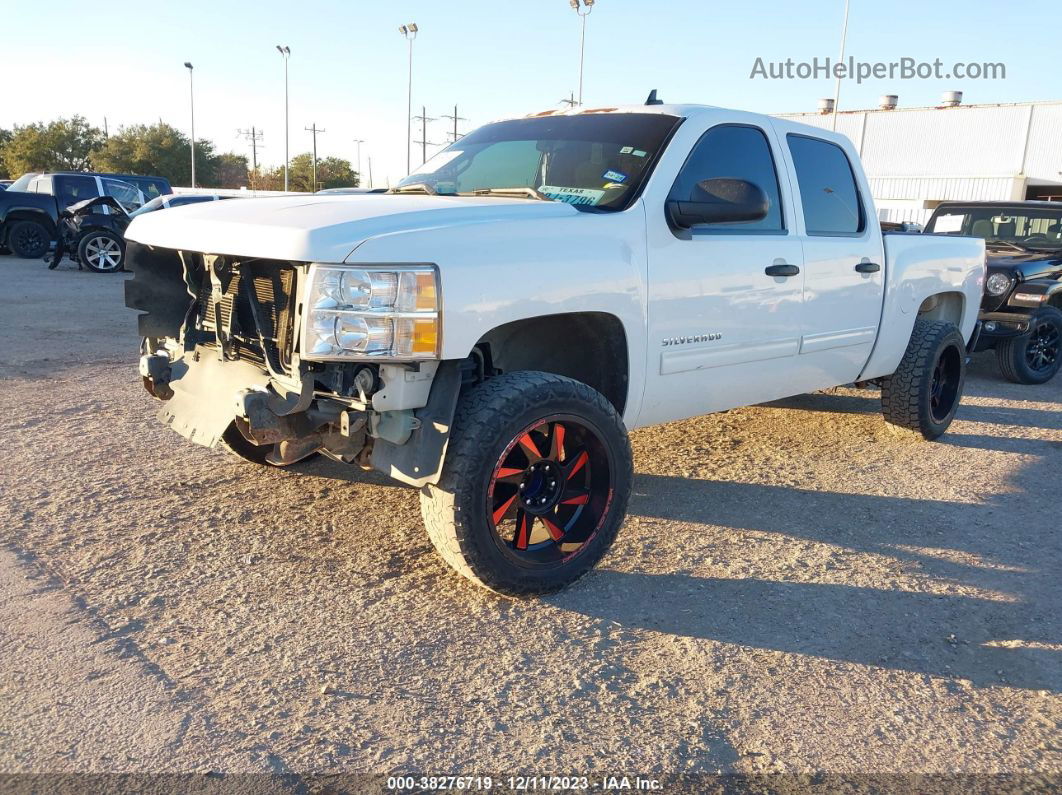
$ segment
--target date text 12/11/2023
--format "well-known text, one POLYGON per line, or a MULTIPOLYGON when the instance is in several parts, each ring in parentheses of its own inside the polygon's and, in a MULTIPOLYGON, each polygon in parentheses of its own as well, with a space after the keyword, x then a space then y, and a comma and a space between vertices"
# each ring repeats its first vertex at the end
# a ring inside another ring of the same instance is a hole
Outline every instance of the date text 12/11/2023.
POLYGON ((386 784, 387 790, 401 792, 421 792, 454 790, 471 791, 486 791, 497 789, 520 792, 536 791, 547 792, 582 791, 628 791, 659 792, 664 789, 660 780, 635 776, 605 776, 595 779, 585 776, 533 776, 485 776, 406 776, 388 777, 386 784))

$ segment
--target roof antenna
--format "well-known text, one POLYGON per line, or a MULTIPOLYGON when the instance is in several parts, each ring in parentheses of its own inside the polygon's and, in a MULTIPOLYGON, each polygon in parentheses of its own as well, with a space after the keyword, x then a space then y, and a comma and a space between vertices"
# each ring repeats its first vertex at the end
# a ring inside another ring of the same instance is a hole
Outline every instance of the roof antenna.
POLYGON ((653 89, 649 94, 644 104, 648 106, 651 105, 661 105, 665 103, 657 98, 657 89, 653 89))

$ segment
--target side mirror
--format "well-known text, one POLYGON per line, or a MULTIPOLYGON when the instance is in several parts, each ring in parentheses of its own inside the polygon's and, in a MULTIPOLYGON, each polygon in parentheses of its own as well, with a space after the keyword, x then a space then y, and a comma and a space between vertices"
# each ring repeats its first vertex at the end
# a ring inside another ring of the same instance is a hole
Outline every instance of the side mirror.
POLYGON ((770 208, 770 201, 765 192, 758 186, 744 179, 716 178, 699 182, 693 189, 689 201, 671 199, 666 202, 667 216, 674 227, 687 228, 702 224, 755 222, 766 217, 770 208))

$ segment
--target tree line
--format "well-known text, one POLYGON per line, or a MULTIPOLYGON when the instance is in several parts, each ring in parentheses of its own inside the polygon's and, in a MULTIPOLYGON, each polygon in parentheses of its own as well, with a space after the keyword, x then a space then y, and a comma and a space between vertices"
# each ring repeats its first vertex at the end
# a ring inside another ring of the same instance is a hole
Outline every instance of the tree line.
MULTIPOLYGON (((45 123, 41 122, 0 130, 0 178, 15 179, 28 172, 71 171, 91 171, 163 176, 174 186, 189 186, 191 182, 191 141, 182 132, 160 120, 157 124, 124 126, 109 136, 79 115, 45 123)), ((284 186, 283 167, 251 169, 247 156, 231 152, 218 153, 212 141, 198 138, 195 142, 196 183, 199 188, 247 188, 263 190, 282 190, 284 186)), ((317 189, 360 185, 360 177, 348 160, 328 156, 317 160, 317 189)), ((307 152, 294 156, 289 164, 289 189, 295 191, 314 191, 312 154, 307 152)))

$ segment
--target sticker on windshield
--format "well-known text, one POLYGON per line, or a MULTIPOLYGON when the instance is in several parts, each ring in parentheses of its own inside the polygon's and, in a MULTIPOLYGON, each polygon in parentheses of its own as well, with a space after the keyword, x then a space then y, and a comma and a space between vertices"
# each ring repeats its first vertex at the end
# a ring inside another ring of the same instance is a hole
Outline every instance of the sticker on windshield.
POLYGON ((560 201, 574 205, 581 205, 588 206, 597 204, 604 195, 605 191, 594 189, 558 186, 551 186, 543 185, 539 190, 542 194, 551 199, 560 201))
POLYGON ((634 146, 624 146, 619 151, 620 154, 631 154, 634 150, 634 146))
POLYGON ((631 153, 632 155, 637 157, 642 158, 646 157, 647 152, 642 150, 633 150, 631 153))
POLYGON ((602 176, 602 178, 609 182, 616 183, 622 183, 626 181, 629 175, 613 170, 607 170, 602 176))
POLYGON ((961 232, 966 218, 964 214, 953 215, 949 214, 938 217, 933 230, 938 233, 954 233, 961 232))

